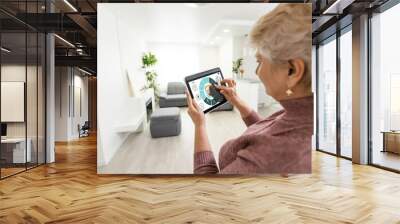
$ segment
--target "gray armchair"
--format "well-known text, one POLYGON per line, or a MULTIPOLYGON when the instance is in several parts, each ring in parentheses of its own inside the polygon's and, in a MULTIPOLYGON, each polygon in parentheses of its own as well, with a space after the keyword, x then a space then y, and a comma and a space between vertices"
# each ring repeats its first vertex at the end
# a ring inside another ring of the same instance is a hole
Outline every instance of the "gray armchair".
POLYGON ((169 107, 182 107, 187 106, 187 101, 185 91, 186 88, 183 82, 169 82, 167 88, 167 92, 160 95, 159 102, 159 104, 160 108, 169 107))

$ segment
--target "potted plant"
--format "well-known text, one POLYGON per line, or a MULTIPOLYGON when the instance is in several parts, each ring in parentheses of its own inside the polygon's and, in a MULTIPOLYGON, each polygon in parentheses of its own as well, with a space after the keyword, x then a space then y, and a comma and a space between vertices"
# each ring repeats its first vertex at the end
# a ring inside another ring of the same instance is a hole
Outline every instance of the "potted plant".
POLYGON ((159 86, 157 82, 157 73, 152 69, 155 64, 157 63, 157 59, 155 55, 150 52, 146 53, 144 53, 142 57, 142 68, 144 68, 146 72, 145 71, 146 81, 146 85, 142 88, 144 89, 153 88, 156 102, 158 102, 159 98, 159 86))
POLYGON ((143 54, 142 59, 142 68, 148 68, 153 66, 157 63, 157 59, 155 55, 150 52, 146 53, 148 54, 145 53, 143 54))
POLYGON ((243 77, 244 70, 240 67, 243 65, 243 58, 238 58, 238 59, 233 61, 232 71, 234 75, 235 75, 241 78, 243 77))

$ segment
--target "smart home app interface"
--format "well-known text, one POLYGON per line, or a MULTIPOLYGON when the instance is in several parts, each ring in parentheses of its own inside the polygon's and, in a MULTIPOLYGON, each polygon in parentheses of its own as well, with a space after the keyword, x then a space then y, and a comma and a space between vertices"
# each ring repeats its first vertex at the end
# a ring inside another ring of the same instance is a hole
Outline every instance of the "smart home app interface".
POLYGON ((204 111, 219 103, 224 100, 224 99, 223 95, 212 85, 220 85, 221 79, 222 81, 222 76, 220 72, 216 72, 216 73, 194 80, 190 82, 189 83, 194 98, 196 102, 202 110, 203 111, 204 111))

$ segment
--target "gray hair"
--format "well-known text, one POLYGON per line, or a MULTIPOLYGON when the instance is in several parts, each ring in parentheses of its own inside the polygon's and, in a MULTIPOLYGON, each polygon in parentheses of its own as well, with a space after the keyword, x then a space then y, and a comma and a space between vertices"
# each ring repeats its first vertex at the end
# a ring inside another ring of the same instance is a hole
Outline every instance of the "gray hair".
POLYGON ((253 47, 255 47, 260 54, 268 59, 273 63, 283 63, 296 58, 304 59, 305 65, 305 73, 302 80, 306 87, 311 87, 311 64, 312 32, 312 22, 311 18, 312 14, 312 6, 308 3, 283 3, 285 4, 280 4, 270 12, 260 18, 253 27, 249 35, 250 42, 253 47))

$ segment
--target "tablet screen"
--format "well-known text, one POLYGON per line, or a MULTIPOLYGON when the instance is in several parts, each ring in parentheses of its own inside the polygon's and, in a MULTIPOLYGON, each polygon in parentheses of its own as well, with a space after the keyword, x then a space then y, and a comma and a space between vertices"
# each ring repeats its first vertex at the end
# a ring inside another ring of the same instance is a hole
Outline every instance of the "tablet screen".
POLYGON ((202 110, 206 112, 214 106, 226 101, 224 97, 213 85, 221 85, 221 81, 223 78, 221 71, 219 69, 211 73, 199 78, 188 81, 191 91, 193 95, 193 98, 202 110))

